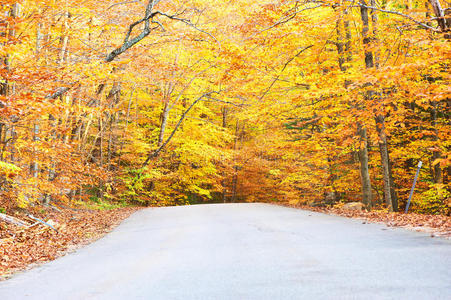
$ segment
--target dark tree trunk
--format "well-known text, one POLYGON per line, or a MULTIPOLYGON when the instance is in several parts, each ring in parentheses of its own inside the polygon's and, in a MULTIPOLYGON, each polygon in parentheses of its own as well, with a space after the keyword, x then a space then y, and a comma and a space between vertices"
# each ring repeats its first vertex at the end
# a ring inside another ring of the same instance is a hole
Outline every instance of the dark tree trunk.
MULTIPOLYGON (((391 171, 385 123, 385 112, 376 111, 375 114, 376 129, 378 134, 382 168, 383 172, 384 198, 387 205, 391 211, 396 211, 398 210, 395 192, 393 184, 393 177, 391 171)), ((363 25, 362 29, 362 33, 365 55, 365 65, 367 69, 375 67, 378 68, 379 64, 377 54, 375 55, 369 50, 371 45, 371 37, 369 33, 369 19, 368 8, 361 6, 361 17, 363 25)), ((373 23, 373 43, 377 42, 377 15, 375 11, 371 9, 371 19, 373 23)), ((372 101, 376 101, 377 93, 374 91, 369 91, 366 96, 367 100, 372 101)), ((371 0, 371 5, 375 7, 375 1, 371 0)), ((362 4, 366 5, 366 3, 362 0, 362 4)))

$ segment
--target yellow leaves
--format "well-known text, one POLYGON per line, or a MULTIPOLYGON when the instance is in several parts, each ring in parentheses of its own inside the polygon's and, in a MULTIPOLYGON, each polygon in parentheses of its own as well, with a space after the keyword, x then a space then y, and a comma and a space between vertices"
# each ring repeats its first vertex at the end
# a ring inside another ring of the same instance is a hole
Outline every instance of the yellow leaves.
POLYGON ((148 178, 152 180, 160 180, 164 175, 162 171, 163 170, 156 169, 158 168, 154 168, 151 166, 146 168, 145 173, 148 178))
POLYGON ((8 178, 11 178, 18 175, 20 173, 21 169, 21 168, 13 164, 2 161, 0 161, 0 174, 8 178))
POLYGON ((201 188, 198 186, 193 186, 189 189, 194 193, 195 193, 200 196, 204 196, 208 198, 211 198, 211 194, 209 190, 201 188))
POLYGON ((17 203, 18 207, 22 208, 26 208, 30 202, 28 198, 25 194, 24 192, 19 192, 18 198, 17 199, 17 203))
POLYGON ((293 199, 288 202, 290 205, 297 205, 301 203, 301 200, 297 199, 293 199))
POLYGON ((279 169, 272 169, 269 171, 269 175, 270 174, 274 176, 278 176, 281 175, 281 170, 279 169))

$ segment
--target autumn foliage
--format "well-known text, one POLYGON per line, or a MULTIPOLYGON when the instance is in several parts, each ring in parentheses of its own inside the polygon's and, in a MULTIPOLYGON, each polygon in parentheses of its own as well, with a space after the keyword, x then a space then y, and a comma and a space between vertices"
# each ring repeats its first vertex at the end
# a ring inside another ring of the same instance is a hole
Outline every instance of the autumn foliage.
POLYGON ((61 1, 4 1, 0 2, 2 17, 0 23, 0 207, 7 209, 53 203, 69 205, 105 201, 146 205, 174 205, 213 201, 219 202, 258 201, 316 205, 333 205, 340 202, 363 201, 368 209, 377 206, 396 211, 405 207, 418 162, 423 164, 412 201, 412 209, 421 213, 450 214, 450 172, 451 168, 449 64, 451 46, 449 9, 442 8, 438 0, 420 1, 223 1, 61 1))

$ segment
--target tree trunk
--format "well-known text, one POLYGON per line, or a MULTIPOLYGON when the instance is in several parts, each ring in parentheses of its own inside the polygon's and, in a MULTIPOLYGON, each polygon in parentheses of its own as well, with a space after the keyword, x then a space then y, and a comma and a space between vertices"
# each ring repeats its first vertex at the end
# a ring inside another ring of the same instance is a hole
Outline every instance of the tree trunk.
POLYGON ((395 186, 392 169, 392 164, 390 159, 388 150, 387 149, 388 157, 388 162, 390 181, 390 190, 392 202, 393 209, 395 212, 399 211, 399 207, 398 198, 395 186))
MULTIPOLYGON (((37 178, 38 176, 39 167, 36 156, 36 153, 34 153, 35 159, 32 163, 30 169, 33 177, 37 178)), ((36 122, 33 127, 33 141, 35 142, 39 141, 39 126, 36 122)))
MULTIPOLYGON (((360 8, 362 24, 362 35, 364 47, 365 63, 366 68, 370 68, 374 67, 373 55, 372 51, 369 50, 370 43, 369 28, 369 19, 368 8, 363 6, 360 7, 360 8)), ((367 5, 363 0, 361 1, 363 5, 367 6, 367 5)))
MULTIPOLYGON (((394 182, 392 173, 391 162, 389 156, 388 144, 385 126, 385 112, 382 112, 382 114, 377 114, 375 119, 376 123, 376 129, 378 133, 379 139, 379 146, 380 150, 381 160, 383 171, 384 194, 385 201, 391 211, 398 211, 398 203, 397 198, 396 191, 394 187, 394 182)), ((373 43, 376 45, 374 54, 375 66, 378 69, 380 64, 379 59, 380 55, 378 42, 379 42, 378 35, 378 19, 376 10, 371 10, 371 14, 373 25, 373 43)), ((371 0, 371 6, 375 6, 377 5, 375 0, 371 0)))
POLYGON ((390 171, 391 171, 387 144, 387 140, 385 132, 385 118, 382 114, 375 117, 376 125, 376 129, 378 133, 379 143, 379 148, 381 157, 381 161, 383 172, 384 196, 385 201, 390 211, 397 211, 397 205, 392 197, 393 190, 391 181, 391 177, 390 171))
POLYGON ((345 9, 344 12, 344 23, 345 37, 345 41, 344 45, 345 49, 344 48, 346 55, 346 62, 349 63, 352 61, 352 51, 351 46, 352 32, 351 34, 350 24, 349 20, 348 15, 349 14, 347 9, 345 9))
MULTIPOLYGON (((391 211, 398 211, 396 196, 393 184, 393 177, 391 173, 391 170, 385 125, 385 119, 384 112, 380 112, 376 111, 375 114, 376 129, 378 133, 380 154, 383 173, 384 197, 386 203, 390 210, 391 211)), ((362 33, 365 55, 365 65, 367 69, 375 67, 379 68, 378 53, 373 54, 373 52, 369 50, 371 45, 371 38, 369 34, 369 20, 368 9, 365 7, 361 7, 361 17, 363 25, 362 33)), ((373 24, 373 43, 377 43, 377 15, 375 11, 371 9, 371 17, 373 24)), ((376 100, 376 91, 369 91, 365 97, 369 100, 376 100)), ((375 1, 371 0, 371 6, 376 6, 375 1)), ((367 4, 362 1, 365 6, 367 4)))
MULTIPOLYGON (((233 204, 236 200, 237 196, 238 173, 238 166, 236 161, 234 161, 234 172, 232 182, 232 196, 231 201, 233 204)), ((234 148, 233 146, 234 151, 236 151, 238 147, 239 123, 238 119, 236 122, 235 135, 234 148)))
POLYGON ((371 208, 372 200, 372 190, 368 164, 369 159, 368 156, 368 146, 366 129, 359 123, 357 126, 358 134, 360 137, 360 147, 359 152, 360 170, 361 180, 363 203, 367 208, 371 208))
MULTIPOLYGON (((450 28, 451 24, 451 18, 447 17, 444 9, 442 9, 441 5, 439 0, 428 0, 431 5, 435 15, 435 19, 436 19, 441 32, 445 32, 450 28)), ((449 39, 449 34, 448 37, 449 39)))
MULTIPOLYGON (((341 71, 346 71, 346 67, 344 66, 345 60, 345 48, 343 34, 342 29, 343 31, 343 14, 340 10, 340 14, 336 24, 337 38, 336 44, 338 55, 338 64, 341 71)), ((341 10, 341 6, 339 9, 341 10)))
MULTIPOLYGON (((378 19, 377 12, 373 9, 371 10, 372 28, 372 32, 373 36, 372 37, 372 41, 371 45, 374 50, 373 58, 374 60, 374 64, 375 68, 379 68, 380 64, 379 59, 380 61, 380 48, 378 36, 378 19)), ((371 6, 376 7, 377 5, 376 1, 374 0, 370 0, 370 2, 371 6)))
POLYGON ((59 64, 62 64, 67 56, 66 53, 67 52, 68 38, 69 38, 67 34, 68 24, 68 20, 70 16, 68 12, 65 12, 64 15, 64 20, 63 25, 61 30, 60 45, 59 64))
MULTIPOLYGON (((14 143, 17 137, 17 134, 14 123, 17 121, 11 120, 16 117, 10 117, 11 124, 10 127, 10 141, 9 141, 11 149, 10 160, 13 164, 15 160, 15 155, 14 143)), ((19 2, 11 5, 9 14, 12 19, 17 18, 20 14, 20 10, 21 8, 19 2)), ((15 87, 14 83, 9 83, 7 77, 4 84, 4 94, 7 96, 11 96, 13 93, 14 95, 15 87)), ((9 30, 7 33, 11 39, 14 39, 16 35, 16 30, 15 21, 13 21, 13 24, 9 23, 9 30)), ((7 73, 10 71, 10 59, 9 55, 5 55, 4 62, 7 73)), ((5 131, 5 136, 7 133, 5 131)))
MULTIPOLYGON (((435 134, 434 135, 434 141, 438 142, 437 122, 437 103, 436 101, 432 101, 432 109, 431 113, 432 123, 434 130, 435 134)), ((434 183, 443 183, 443 177, 442 170, 440 166, 440 164, 435 164, 433 167, 433 175, 434 183)), ((435 149, 433 150, 432 161, 434 161, 442 156, 439 150, 439 149, 435 149)))
POLYGON ((159 136, 158 141, 158 147, 161 147, 163 143, 164 139, 164 135, 167 124, 170 109, 169 105, 169 101, 167 98, 164 103, 163 111, 161 115, 161 123, 159 136))
MULTIPOLYGON (((227 192, 226 175, 226 171, 222 172, 222 178, 223 176, 221 183, 223 191, 222 192, 222 199, 223 203, 226 203, 227 197, 227 192)), ((222 109, 222 126, 223 128, 227 128, 227 120, 228 108, 224 106, 222 109)))

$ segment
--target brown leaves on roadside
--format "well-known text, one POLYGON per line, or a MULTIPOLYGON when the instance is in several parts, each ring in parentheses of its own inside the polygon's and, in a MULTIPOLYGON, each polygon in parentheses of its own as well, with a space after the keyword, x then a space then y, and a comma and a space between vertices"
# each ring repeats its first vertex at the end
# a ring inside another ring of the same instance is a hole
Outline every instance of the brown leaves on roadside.
POLYGON ((419 231, 431 232, 431 236, 439 236, 449 238, 451 237, 451 217, 442 215, 428 215, 412 213, 405 214, 400 212, 394 213, 395 212, 389 213, 385 211, 368 211, 348 210, 340 208, 316 207, 312 207, 303 205, 305 206, 290 206, 293 207, 300 208, 312 211, 337 215, 350 218, 358 218, 369 222, 378 223, 383 223, 390 227, 403 227, 413 229, 419 231))
POLYGON ((32 264, 46 262, 54 259, 81 245, 89 243, 99 238, 108 232, 135 211, 140 208, 121 208, 108 211, 77 210, 65 209, 59 212, 52 210, 45 211, 36 216, 46 221, 51 220, 58 232, 46 226, 40 224, 29 228, 21 228, 13 225, 0 222, 0 280, 5 278, 14 272, 26 268, 32 264))

